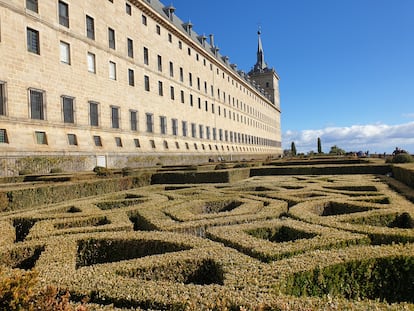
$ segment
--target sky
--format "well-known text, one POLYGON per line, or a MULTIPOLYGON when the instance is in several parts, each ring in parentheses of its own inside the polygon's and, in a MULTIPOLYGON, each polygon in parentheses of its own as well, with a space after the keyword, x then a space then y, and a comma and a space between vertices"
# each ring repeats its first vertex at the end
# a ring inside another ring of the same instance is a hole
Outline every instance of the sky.
POLYGON ((298 152, 306 153, 317 150, 317 137, 321 138, 323 152, 327 152, 335 145, 347 151, 368 151, 372 153, 391 153, 397 146, 414 154, 414 0, 200 0, 162 0, 165 5, 172 4, 176 9, 175 14, 184 21, 192 21, 195 33, 208 35, 213 34, 222 55, 229 55, 231 63, 237 64, 239 69, 248 72, 256 62, 257 40, 257 31, 260 26, 265 59, 269 67, 273 67, 280 77, 282 144, 283 149, 289 149, 293 141, 298 152))

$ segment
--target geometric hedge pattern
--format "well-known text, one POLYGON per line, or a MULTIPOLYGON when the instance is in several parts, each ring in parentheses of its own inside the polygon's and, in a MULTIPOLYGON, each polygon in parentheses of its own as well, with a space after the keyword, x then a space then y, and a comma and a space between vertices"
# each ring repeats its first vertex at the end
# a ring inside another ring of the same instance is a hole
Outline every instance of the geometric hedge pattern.
POLYGON ((74 302, 88 296, 95 309, 180 310, 308 310, 317 309, 342 310, 397 310, 414 308, 414 204, 390 188, 382 178, 374 175, 334 175, 330 176, 271 176, 255 177, 229 184, 156 185, 56 204, 0 214, 0 263, 8 269, 15 268, 38 271, 42 284, 68 289, 74 302), (388 287, 389 283, 405 285, 388 287))

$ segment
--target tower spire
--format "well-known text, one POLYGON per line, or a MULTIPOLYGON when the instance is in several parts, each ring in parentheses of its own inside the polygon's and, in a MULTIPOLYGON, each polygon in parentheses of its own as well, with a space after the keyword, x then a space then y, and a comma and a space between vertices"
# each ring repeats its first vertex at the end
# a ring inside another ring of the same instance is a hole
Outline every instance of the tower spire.
POLYGON ((264 58, 264 52, 261 37, 261 29, 260 26, 257 33, 258 35, 258 42, 257 57, 257 61, 255 65, 254 64, 253 72, 263 72, 268 68, 264 58))

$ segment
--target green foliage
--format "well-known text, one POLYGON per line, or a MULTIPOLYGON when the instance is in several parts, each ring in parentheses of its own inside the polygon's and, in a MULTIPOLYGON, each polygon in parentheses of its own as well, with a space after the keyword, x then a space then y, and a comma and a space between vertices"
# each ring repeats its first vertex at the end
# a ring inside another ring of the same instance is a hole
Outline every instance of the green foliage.
POLYGON ((400 215, 397 216, 394 220, 389 226, 392 227, 402 228, 409 229, 413 229, 414 227, 414 220, 409 213, 405 212, 400 215))
POLYGON ((78 242, 78 246, 77 267, 88 266, 100 263, 107 263, 144 257, 147 256, 190 249, 186 246, 163 241, 151 240, 119 240, 107 239, 103 240, 93 239, 88 240, 83 240, 78 242))
POLYGON ((317 268, 311 271, 302 272, 294 274, 288 282, 287 293, 299 296, 317 296, 322 297, 328 295, 337 296, 349 299, 380 299, 381 301, 394 302, 403 301, 414 302, 414 297, 412 294, 414 290, 414 257, 395 256, 397 257, 379 258, 357 261, 334 265, 321 269, 317 268))
POLYGON ((99 166, 97 166, 92 170, 98 175, 96 176, 107 177, 111 176, 114 174, 108 168, 99 166))
POLYGON ((252 166, 248 163, 238 163, 232 168, 247 168, 252 166))
POLYGON ((345 150, 342 149, 335 145, 331 147, 329 154, 334 155, 344 155, 346 153, 345 150))
POLYGON ((387 158, 386 162, 389 163, 410 163, 414 162, 414 160, 412 156, 410 154, 406 153, 399 153, 392 157, 388 158, 387 158))
POLYGON ((247 233, 255 237, 271 241, 272 242, 281 243, 290 241, 294 241, 300 239, 308 239, 312 238, 316 236, 316 234, 303 231, 288 227, 284 226, 278 228, 260 228, 252 230, 247 231, 247 233))
POLYGON ((294 142, 292 142, 291 145, 291 152, 292 156, 296 156, 297 154, 297 152, 296 147, 294 142))
POLYGON ((222 170, 227 169, 229 168, 227 164, 225 163, 220 163, 215 166, 215 170, 222 170))
POLYGON ((317 142, 317 146, 318 154, 321 154, 322 152, 322 148, 321 141, 320 137, 318 137, 317 142))
POLYGON ((63 169, 59 168, 52 168, 50 171, 51 174, 54 174, 63 173, 63 169))
POLYGON ((19 171, 19 175, 23 176, 32 174, 33 172, 29 169, 23 169, 19 171))

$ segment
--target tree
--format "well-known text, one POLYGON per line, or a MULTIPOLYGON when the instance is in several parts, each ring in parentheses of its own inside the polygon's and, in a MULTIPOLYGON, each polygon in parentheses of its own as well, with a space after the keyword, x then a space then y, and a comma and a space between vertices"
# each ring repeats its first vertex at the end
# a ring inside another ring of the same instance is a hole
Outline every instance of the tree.
POLYGON ((296 147, 294 142, 292 142, 291 145, 291 154, 294 156, 296 156, 297 152, 296 147))
POLYGON ((345 153, 345 151, 344 150, 340 148, 335 145, 331 147, 329 154, 336 155, 344 155, 345 153))
POLYGON ((318 154, 322 154, 323 153, 322 150, 321 140, 320 137, 318 137, 317 142, 317 146, 318 154))

